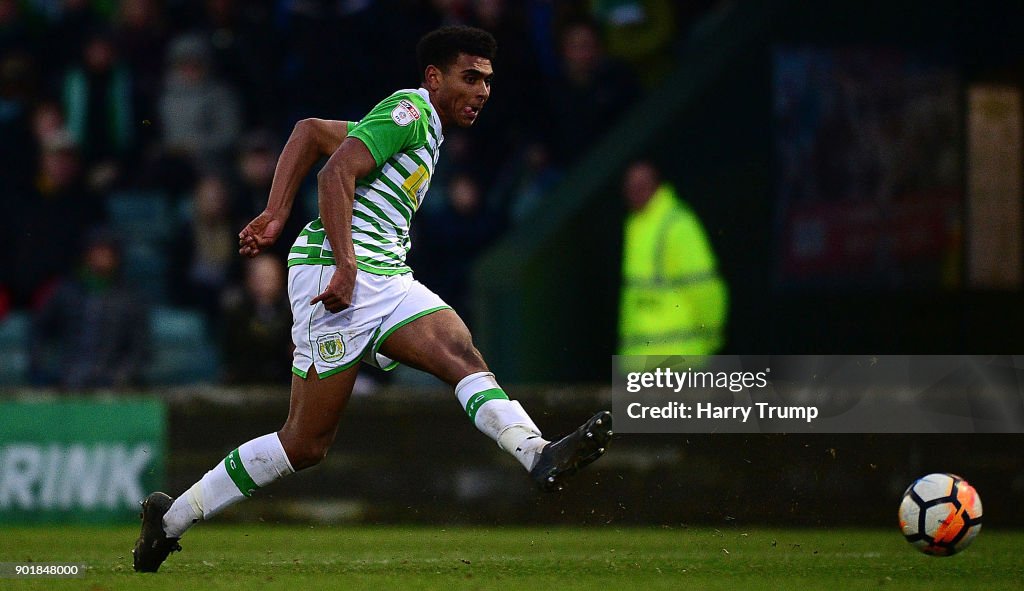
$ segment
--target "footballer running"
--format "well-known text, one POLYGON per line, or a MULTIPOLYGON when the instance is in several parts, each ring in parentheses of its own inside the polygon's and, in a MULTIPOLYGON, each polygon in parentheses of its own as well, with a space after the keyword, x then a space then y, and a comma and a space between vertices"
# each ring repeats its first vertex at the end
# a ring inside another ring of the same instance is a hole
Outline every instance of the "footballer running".
POLYGON ((320 463, 332 443, 362 361, 389 371, 401 363, 425 371, 449 384, 476 427, 519 461, 542 491, 560 491, 566 478, 602 455, 612 435, 611 413, 600 411, 567 437, 548 442, 519 403, 508 398, 485 363, 461 318, 438 296, 414 279, 406 262, 411 221, 427 193, 447 128, 472 126, 490 96, 496 40, 484 30, 462 26, 446 26, 425 35, 416 48, 422 87, 397 91, 379 103, 359 122, 307 119, 297 123, 279 158, 266 208, 239 233, 239 253, 252 258, 279 238, 302 180, 322 156, 330 157, 318 176, 319 217, 305 226, 289 251, 288 288, 293 317, 294 350, 289 414, 281 430, 244 442, 177 499, 156 491, 142 502, 142 529, 133 551, 135 571, 156 572, 171 552, 180 550, 179 539, 195 523, 207 519, 282 477, 320 463))

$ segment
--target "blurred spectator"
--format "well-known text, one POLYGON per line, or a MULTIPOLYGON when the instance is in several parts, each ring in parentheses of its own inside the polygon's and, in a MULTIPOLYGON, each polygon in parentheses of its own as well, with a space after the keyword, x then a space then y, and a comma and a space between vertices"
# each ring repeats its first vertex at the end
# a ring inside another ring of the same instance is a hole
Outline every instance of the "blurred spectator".
POLYGON ((47 289, 54 279, 70 271, 74 264, 84 229, 105 219, 105 212, 101 201, 82 182, 82 168, 75 143, 67 131, 60 131, 45 138, 35 185, 32 189, 23 193, 14 193, 12 204, 14 221, 13 225, 12 264, 17 271, 10 280, 16 305, 29 305, 45 297, 47 289))
POLYGON ((538 57, 541 74, 546 78, 554 78, 560 74, 562 67, 560 32, 573 23, 581 21, 592 21, 591 14, 592 0, 518 0, 516 3, 521 5, 533 52, 538 57))
POLYGON ((472 0, 431 0, 429 1, 440 18, 440 24, 447 25, 463 25, 467 23, 470 12, 472 0))
POLYGON ((708 355, 716 353, 722 347, 728 306, 727 287, 718 272, 716 258, 700 220, 688 205, 679 199, 674 188, 661 180, 658 170, 649 162, 641 161, 628 166, 623 183, 623 192, 629 212, 625 222, 622 270, 623 280, 620 304, 619 355, 708 355))
POLYGON ((533 142, 521 151, 508 167, 503 170, 503 177, 496 184, 494 191, 500 196, 495 200, 506 205, 509 221, 512 226, 518 226, 528 221, 540 212, 547 194, 561 177, 561 172, 552 166, 548 152, 541 142, 533 142))
POLYGON ((602 25, 609 55, 629 64, 648 89, 668 72, 672 64, 671 46, 675 38, 675 3, 668 0, 593 0, 592 7, 594 19, 602 25))
POLYGON ((241 2, 237 0, 204 0, 205 17, 196 32, 204 38, 211 51, 212 70, 241 95, 246 123, 250 125, 270 125, 280 122, 280 93, 277 86, 278 78, 267 73, 280 71, 280 57, 283 53, 276 29, 269 26, 272 8, 272 2, 248 0, 241 2))
POLYGON ((94 2, 90 0, 71 0, 49 1, 42 0, 35 3, 40 17, 47 21, 47 33, 45 43, 41 46, 46 58, 47 68, 53 72, 62 72, 75 60, 89 33, 102 24, 108 16, 105 9, 111 5, 104 2, 94 2))
POLYGON ((37 106, 30 116, 26 116, 26 106, 16 100, 9 101, 0 93, 0 158, 5 164, 0 170, 0 187, 3 192, 0 202, 0 219, 6 220, 9 225, 8 231, 0 233, 0 293, 7 304, 12 305, 11 297, 18 296, 19 300, 13 304, 23 305, 30 297, 17 291, 32 292, 18 265, 24 263, 19 243, 25 230, 23 219, 28 213, 34 198, 33 176, 37 169, 38 153, 44 140, 63 130, 63 119, 58 103, 46 100, 37 106))
POLYGON ((476 179, 466 173, 456 173, 447 186, 447 200, 444 207, 424 213, 422 222, 414 239, 416 246, 411 252, 421 255, 412 265, 416 270, 418 278, 458 311, 464 320, 472 319, 473 315, 468 289, 470 272, 475 261, 485 248, 494 242, 502 227, 496 215, 484 205, 481 186, 476 179))
POLYGON ((29 54, 18 52, 13 52, 6 55, 0 55, 0 160, 3 164, 0 168, 0 189, 23 192, 31 186, 33 172, 36 166, 36 156, 32 134, 30 115, 31 106, 36 100, 36 88, 35 71, 37 67, 29 54))
POLYGON ((28 26, 25 21, 23 10, 17 0, 0 0, 0 58, 16 52, 24 52, 31 53, 34 47, 28 26))
POLYGON ((33 109, 31 123, 33 136, 37 145, 43 146, 48 139, 66 130, 66 123, 63 111, 59 102, 55 100, 44 100, 37 103, 33 109))
POLYGON ((468 174, 472 176, 483 175, 494 169, 480 169, 474 158, 477 143, 474 139, 473 134, 463 129, 456 128, 445 134, 444 149, 440 152, 434 174, 431 178, 431 186, 428 198, 422 202, 418 211, 422 213, 439 211, 448 207, 448 194, 453 179, 460 175, 468 174))
POLYGON ((638 87, 628 70, 605 56, 598 30, 591 21, 574 21, 567 25, 560 35, 561 63, 561 74, 549 82, 547 142, 552 152, 553 162, 562 167, 575 163, 581 155, 599 141, 617 119, 630 105, 638 94, 638 87))
MULTIPOLYGON (((265 209, 281 149, 281 145, 268 130, 256 130, 245 135, 240 143, 237 171, 237 197, 233 207, 233 217, 236 231, 242 228, 265 209)), ((280 239, 266 251, 286 259, 293 239, 299 234, 306 223, 318 214, 309 215, 300 193, 297 197, 280 239)))
POLYGON ((267 199, 274 175, 281 146, 274 136, 268 131, 260 129, 249 132, 240 141, 236 172, 241 189, 236 207, 238 215, 248 220, 263 211, 267 203, 267 199))
POLYGON ((311 116, 358 120, 374 105, 394 90, 396 84, 406 87, 418 86, 420 74, 401 60, 389 59, 363 59, 370 47, 388 47, 387 55, 414 54, 415 44, 421 35, 438 23, 436 16, 423 0, 349 0, 340 2, 326 1, 282 3, 277 21, 281 23, 282 46, 287 49, 281 61, 284 65, 282 85, 288 88, 288 122, 311 116))
POLYGON ((232 147, 241 134, 242 122, 238 99, 235 91, 215 76, 211 68, 210 48, 202 38, 193 33, 177 37, 172 43, 168 53, 169 66, 165 79, 165 86, 160 99, 160 122, 163 133, 163 148, 167 154, 182 157, 198 172, 226 172, 232 147))
POLYGON ((163 72, 168 36, 166 25, 156 0, 122 0, 116 20, 114 35, 119 53, 129 66, 134 78, 134 110, 138 115, 137 119, 153 120, 157 118, 155 114, 158 97, 163 83, 163 72))
MULTIPOLYGON (((423 35, 442 24, 442 18, 430 4, 422 0, 378 0, 372 4, 374 9, 368 16, 372 25, 372 43, 386 43, 389 48, 389 56, 402 55, 415 55, 415 48, 418 41, 423 35), (379 26, 380 22, 387 22, 386 26, 379 26)), ((417 87, 421 74, 415 65, 399 59, 383 59, 370 67, 368 60, 363 66, 367 73, 365 77, 368 83, 368 103, 364 103, 359 110, 358 116, 362 116, 370 105, 374 104, 395 90, 395 83, 408 87, 417 87)))
POLYGON ((223 291, 228 287, 237 253, 237 231, 230 215, 231 197, 228 186, 222 177, 215 175, 208 175, 201 178, 194 190, 191 217, 176 234, 181 238, 173 254, 171 274, 174 285, 178 286, 178 304, 202 309, 206 315, 209 328, 217 324, 223 291))
POLYGON ((87 176, 90 186, 99 192, 106 192, 120 175, 120 162, 126 162, 133 153, 135 124, 132 74, 127 65, 119 58, 111 33, 105 29, 98 29, 89 35, 83 46, 80 63, 68 70, 63 79, 64 111, 69 129, 81 149, 84 163, 89 168, 87 176))
MULTIPOLYGON (((288 118, 295 120, 311 116, 330 116, 336 112, 338 118, 351 117, 357 120, 365 111, 355 115, 357 99, 342 96, 341 89, 330 82, 345 76, 353 93, 359 94, 361 77, 359 71, 343 72, 343 60, 335 59, 347 49, 344 45, 348 36, 335 34, 339 29, 324 2, 284 2, 281 8, 285 53, 283 60, 286 65, 282 73, 282 82, 298 92, 288 92, 288 118)), ((360 60, 353 60, 357 67, 360 60)))
POLYGON ((480 27, 492 33, 498 39, 499 50, 495 65, 495 90, 488 99, 485 114, 475 124, 471 134, 472 138, 488 138, 474 146, 472 161, 476 170, 493 172, 520 150, 525 142, 524 135, 535 126, 542 115, 544 96, 536 91, 543 85, 533 47, 528 41, 522 3, 503 0, 472 0, 472 11, 469 24, 480 27))
POLYGON ((30 120, 32 145, 35 149, 33 155, 32 170, 27 172, 32 176, 32 185, 35 186, 41 176, 37 171, 47 147, 59 146, 65 144, 76 146, 77 144, 67 128, 65 117, 60 101, 55 99, 44 99, 36 102, 31 112, 30 120))
POLYGON ((279 384, 288 380, 290 375, 292 347, 291 332, 291 309, 287 298, 284 260, 273 255, 263 254, 247 262, 243 290, 229 298, 223 309, 223 324, 221 343, 221 357, 223 364, 223 381, 227 384, 279 384))
POLYGON ((36 385, 58 386, 68 390, 103 388, 125 388, 141 384, 143 371, 149 358, 149 326, 148 309, 130 287, 120 280, 120 248, 112 235, 104 231, 93 231, 87 241, 80 269, 62 280, 55 291, 34 316, 31 347, 31 372, 36 385))

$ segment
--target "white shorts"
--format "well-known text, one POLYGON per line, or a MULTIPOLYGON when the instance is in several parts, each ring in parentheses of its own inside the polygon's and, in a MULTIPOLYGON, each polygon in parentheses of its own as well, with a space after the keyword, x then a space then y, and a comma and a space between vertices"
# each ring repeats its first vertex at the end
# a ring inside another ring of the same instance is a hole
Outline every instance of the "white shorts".
POLYGON ((436 311, 450 308, 441 298, 413 278, 411 274, 380 276, 357 270, 352 305, 338 313, 329 313, 319 301, 314 307, 308 303, 325 289, 336 269, 333 265, 295 265, 289 268, 288 289, 293 318, 292 336, 295 347, 292 372, 305 379, 311 366, 315 368, 318 376, 324 378, 349 368, 360 360, 385 370, 394 369, 399 363, 378 353, 382 344, 395 330, 416 319, 436 311))

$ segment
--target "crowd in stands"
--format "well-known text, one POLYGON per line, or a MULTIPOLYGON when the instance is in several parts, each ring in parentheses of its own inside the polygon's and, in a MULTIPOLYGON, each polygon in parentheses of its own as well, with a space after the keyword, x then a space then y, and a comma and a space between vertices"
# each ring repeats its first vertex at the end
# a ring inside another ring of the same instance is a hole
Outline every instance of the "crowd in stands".
POLYGON ((229 383, 285 380, 291 361, 283 259, 295 234, 317 214, 314 184, 304 187, 280 243, 262 258, 247 262, 237 255, 237 231, 263 209, 280 149, 296 121, 308 117, 356 120, 393 90, 418 86, 413 48, 422 34, 442 24, 471 24, 490 30, 500 43, 493 94, 478 124, 469 130, 446 130, 441 162, 413 231, 412 265, 421 280, 470 317, 467 276, 476 256, 511 228, 538 213, 546 191, 665 73, 691 25, 718 1, 643 0, 0 0, 0 220, 0 323, 12 313, 31 317, 27 380, 33 384, 79 388, 136 385, 148 381, 143 368, 159 355, 160 335, 174 331, 139 320, 155 310, 188 310, 202 319, 203 338, 220 346, 212 379, 229 383), (99 367, 69 370, 65 360, 86 354, 99 367), (127 310, 107 332, 95 328, 116 316, 111 307, 127 310))

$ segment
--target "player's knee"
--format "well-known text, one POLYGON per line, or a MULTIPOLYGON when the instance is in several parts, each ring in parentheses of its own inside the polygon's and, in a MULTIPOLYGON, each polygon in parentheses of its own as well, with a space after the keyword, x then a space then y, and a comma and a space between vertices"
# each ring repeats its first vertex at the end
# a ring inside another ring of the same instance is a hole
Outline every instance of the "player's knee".
POLYGON ((294 438, 281 435, 281 441, 292 467, 297 471, 312 467, 320 463, 326 456, 329 450, 330 442, 322 438, 294 438))
POLYGON ((301 446, 297 449, 296 458, 289 458, 292 462, 293 468, 297 471, 312 467, 320 463, 326 456, 329 449, 329 445, 316 442, 310 442, 305 445, 301 446))

